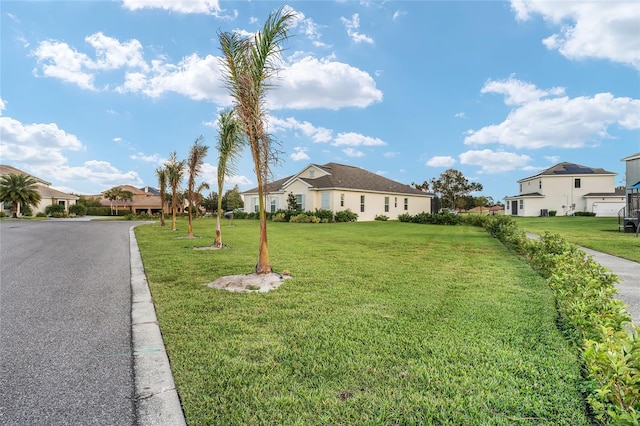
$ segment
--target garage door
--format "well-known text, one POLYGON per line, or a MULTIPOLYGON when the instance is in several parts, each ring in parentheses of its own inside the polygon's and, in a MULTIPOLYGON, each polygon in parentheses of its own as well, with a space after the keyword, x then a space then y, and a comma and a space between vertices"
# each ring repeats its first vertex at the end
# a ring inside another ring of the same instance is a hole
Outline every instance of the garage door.
POLYGON ((596 213, 596 217, 617 217, 618 213, 625 205, 621 202, 601 202, 593 204, 593 212, 596 213))

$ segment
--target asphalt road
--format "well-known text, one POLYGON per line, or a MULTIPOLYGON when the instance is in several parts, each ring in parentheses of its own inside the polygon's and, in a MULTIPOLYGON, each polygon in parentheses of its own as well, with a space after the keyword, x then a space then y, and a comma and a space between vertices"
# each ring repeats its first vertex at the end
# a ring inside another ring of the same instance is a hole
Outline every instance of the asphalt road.
POLYGON ((131 425, 136 424, 131 327, 131 277, 129 247, 129 229, 135 222, 113 221, 84 222, 66 221, 0 221, 0 425, 131 425))

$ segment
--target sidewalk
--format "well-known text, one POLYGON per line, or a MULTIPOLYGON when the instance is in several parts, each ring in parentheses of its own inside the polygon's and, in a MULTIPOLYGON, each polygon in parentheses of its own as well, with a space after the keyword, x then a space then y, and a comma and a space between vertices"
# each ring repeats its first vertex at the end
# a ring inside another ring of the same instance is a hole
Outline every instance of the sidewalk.
MULTIPOLYGON (((640 325, 640 263, 632 261, 583 247, 578 248, 593 258, 593 260, 610 270, 619 277, 620 282, 616 284, 618 291, 616 298, 620 300, 627 305, 627 310, 631 316, 634 324, 640 325)), ((540 238, 537 234, 527 233, 528 238, 538 239, 540 238)))

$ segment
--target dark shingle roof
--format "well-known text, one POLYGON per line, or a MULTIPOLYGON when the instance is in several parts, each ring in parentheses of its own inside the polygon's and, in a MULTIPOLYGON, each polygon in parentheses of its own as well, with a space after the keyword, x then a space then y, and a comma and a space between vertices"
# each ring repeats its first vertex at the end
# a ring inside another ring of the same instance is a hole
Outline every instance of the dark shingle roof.
MULTIPOLYGON (((335 163, 328 163, 324 165, 314 165, 329 174, 313 178, 299 178, 315 189, 346 189, 390 193, 396 193, 412 195, 431 195, 419 190, 357 167, 335 163)), ((268 184, 268 192, 276 192, 281 191, 284 184, 296 175, 293 175, 268 184)), ((257 187, 244 192, 247 193, 253 193, 257 192, 257 187)))
POLYGON ((562 162, 542 171, 535 175, 520 180, 526 180, 540 176, 574 175, 601 174, 611 174, 615 175, 615 173, 607 171, 601 168, 595 168, 584 166, 578 164, 566 162, 562 162))

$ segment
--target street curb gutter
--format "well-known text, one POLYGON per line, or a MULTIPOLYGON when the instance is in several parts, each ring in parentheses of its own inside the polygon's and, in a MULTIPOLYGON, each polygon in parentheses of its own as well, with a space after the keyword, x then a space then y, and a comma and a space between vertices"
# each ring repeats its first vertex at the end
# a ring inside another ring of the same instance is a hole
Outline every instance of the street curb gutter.
POLYGON ((131 273, 132 307, 131 311, 132 329, 133 363, 134 372, 136 425, 144 426, 176 426, 187 425, 184 416, 173 378, 161 333, 159 327, 152 298, 149 289, 134 231, 134 227, 130 227, 130 251, 131 273))

